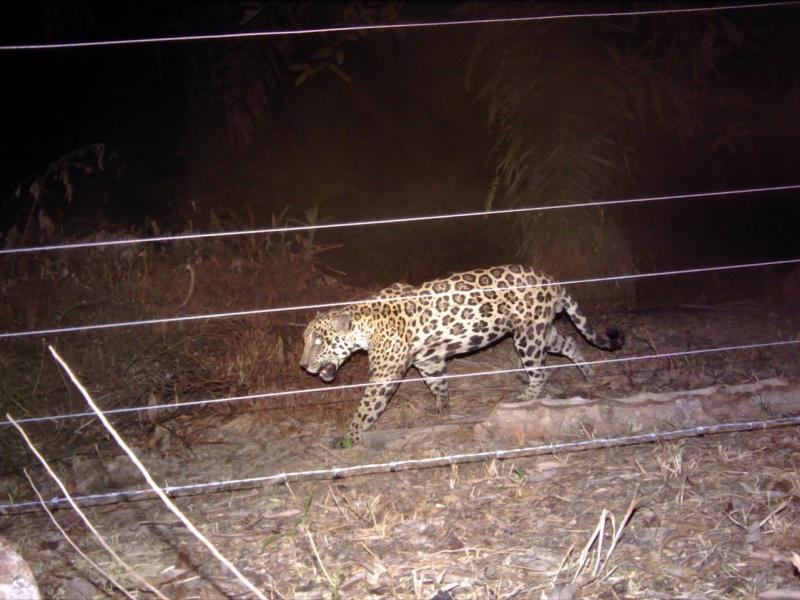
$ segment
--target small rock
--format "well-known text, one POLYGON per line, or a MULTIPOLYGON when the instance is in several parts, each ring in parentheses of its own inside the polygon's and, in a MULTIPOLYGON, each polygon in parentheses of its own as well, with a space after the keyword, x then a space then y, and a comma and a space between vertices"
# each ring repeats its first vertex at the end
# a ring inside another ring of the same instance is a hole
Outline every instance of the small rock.
POLYGON ((572 600, 577 587, 572 584, 563 584, 552 589, 549 594, 542 593, 542 600, 572 600))
POLYGON ((70 600, 92 600, 99 591, 97 587, 85 578, 78 576, 76 576, 67 583, 65 590, 65 597, 70 600))
POLYGON ((8 540, 0 536, 0 600, 40 600, 41 596, 31 570, 25 561, 8 540))

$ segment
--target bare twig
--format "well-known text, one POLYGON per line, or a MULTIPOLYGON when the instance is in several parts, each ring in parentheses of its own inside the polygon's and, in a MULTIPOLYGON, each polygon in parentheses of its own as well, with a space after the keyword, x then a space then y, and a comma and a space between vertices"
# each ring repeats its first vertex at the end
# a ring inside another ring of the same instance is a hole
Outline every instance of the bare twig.
POLYGON ((596 539, 603 534, 605 521, 610 511, 604 508, 601 513, 598 523, 585 545, 579 556, 579 560, 575 574, 572 579, 573 584, 577 580, 587 561, 590 550, 596 539))
POLYGON ((571 581, 575 583, 587 562, 592 547, 596 541, 595 559, 592 574, 593 578, 603 574, 607 567, 612 554, 616 547, 630 518, 639 503, 635 492, 622 519, 617 527, 614 515, 606 509, 602 510, 597 526, 586 543, 580 555, 575 575, 571 581), (611 543, 603 558, 602 550, 606 519, 611 522, 612 530, 612 538, 611 543))
POLYGON ((563 570, 566 564, 574 549, 575 545, 576 544, 572 543, 565 554, 562 560, 552 578, 552 582, 554 585, 563 570))
POLYGON ((313 553, 317 561, 320 566, 325 577, 330 585, 332 590, 336 590, 338 586, 336 580, 333 579, 327 570, 319 554, 315 543, 310 531, 307 526, 304 526, 305 532, 308 539, 313 553))
POLYGON ((44 467, 53 480, 57 483, 65 497, 72 507, 84 522, 87 527, 106 550, 121 565, 140 583, 162 600, 167 600, 169 599, 140 575, 117 554, 104 539, 82 511, 69 493, 66 487, 61 480, 52 469, 49 464, 33 444, 23 429, 7 413, 6 417, 18 431, 28 446, 44 467))
POLYGON ((46 504, 37 487, 34 483, 26 469, 23 469, 24 473, 37 497, 40 501, 41 505, 54 525, 74 550, 96 570, 104 576, 112 585, 118 589, 128 598, 135 600, 133 596, 111 575, 85 554, 70 537, 58 522, 46 504))
POLYGON ((619 529, 615 531, 615 534, 611 544, 608 550, 600 570, 601 573, 605 569, 612 554, 618 542, 622 535, 625 528, 638 504, 637 494, 635 492, 634 495, 630 502, 622 521, 620 522, 619 529))
POLYGON ((189 273, 190 277, 189 287, 184 299, 178 307, 178 308, 182 308, 186 306, 190 299, 194 290, 195 284, 195 275, 194 271, 190 265, 186 264, 185 266, 189 273))
POLYGON ((55 359, 62 367, 107 430, 140 471, 151 488, 159 497, 169 509, 206 547, 227 569, 231 571, 242 584, 261 600, 267 600, 265 595, 228 560, 222 554, 196 527, 172 501, 155 481, 136 455, 110 423, 103 413, 95 403, 86 389, 80 382, 69 367, 52 346, 49 346, 49 350, 55 359))
POLYGON ((763 519, 759 523, 759 527, 763 527, 766 522, 775 515, 780 512, 790 504, 791 498, 785 501, 779 506, 771 512, 763 519))

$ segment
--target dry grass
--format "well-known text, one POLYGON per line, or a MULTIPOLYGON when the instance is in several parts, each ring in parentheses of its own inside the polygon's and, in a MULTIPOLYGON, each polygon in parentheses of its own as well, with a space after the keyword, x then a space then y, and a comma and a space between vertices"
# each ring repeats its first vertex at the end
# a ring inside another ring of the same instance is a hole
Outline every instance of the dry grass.
MULTIPOLYGON (((199 314, 331 300, 342 296, 343 287, 307 259, 307 240, 299 236, 267 236, 219 242, 173 244, 167 248, 148 245, 75 253, 66 252, 4 259, 4 302, 0 304, 0 330, 8 332, 79 324, 100 323, 178 315, 199 314)), ((67 349, 67 360, 77 368, 104 409, 229 396, 304 386, 304 378, 295 364, 301 342, 298 332, 309 315, 291 312, 259 317, 108 330, 89 334, 69 334, 48 340, 67 349)), ((34 337, 4 340, 0 348, 0 409, 19 418, 85 411, 82 402, 45 354, 45 341, 34 337)), ((45 440, 45 453, 52 458, 67 459, 92 452, 99 430, 85 420, 29 426, 38 439, 45 440)), ((30 458, 16 436, 6 428, 0 430, 0 451, 4 456, 2 476, 27 464, 30 458)), ((164 409, 122 419, 122 427, 136 433, 151 433, 156 424, 167 424, 176 414, 164 409)), ((240 410, 222 406, 215 409, 216 413, 240 410)), ((276 400, 272 406, 295 405, 276 400)))
MULTIPOLYGON (((745 599, 781 597, 800 587, 795 554, 800 546, 800 431, 779 429, 569 455, 477 464, 182 498, 176 502, 201 531, 270 597, 279 598, 617 598, 745 599)), ((359 296, 304 260, 301 245, 250 240, 232 248, 221 244, 103 252, 78 258, 54 255, 43 262, 15 261, 0 314, 3 330, 292 304, 359 296)), ((118 421, 158 481, 183 483, 490 449, 475 439, 471 427, 397 448, 333 450, 331 441, 347 421, 358 391, 201 410, 166 412, 118 421)), ((71 336, 61 346, 104 408, 304 387, 312 383, 296 366, 303 315, 290 314, 71 336)), ((88 516, 136 570, 172 597, 224 597, 240 590, 154 502, 144 501, 88 509, 88 516)), ((549 386, 561 397, 584 393, 602 399, 637 393, 794 376, 798 367, 796 351, 743 353, 600 369, 590 383, 582 382, 573 368, 553 372, 549 386)), ((775 311, 714 317, 693 313, 627 317, 631 354, 723 345, 741 339, 773 339, 797 329, 797 313, 775 311)), ((142 485, 92 423, 72 421, 27 428, 74 493, 89 493, 142 485)), ((39 340, 4 341, 0 353, 2 407, 17 416, 84 409, 52 364, 39 340)), ((108 584, 72 560, 63 540, 40 513, 0 520, 0 534, 21 543, 47 597, 67 597, 67 582, 75 576, 92 583, 99 597, 114 595, 108 584)), ((454 381, 452 405, 456 416, 480 415, 524 385, 512 377, 454 381)), ((405 384, 377 426, 378 430, 431 424, 430 399, 422 384, 405 384)), ((502 346, 451 364, 453 372, 515 366, 512 349, 502 346)), ((57 517, 93 561, 114 577, 122 575, 92 539, 76 529, 76 516, 62 510, 57 517)), ((1 431, 0 447, 8 473, 30 463, 30 455, 8 431, 1 431)), ((1 480, 6 497, 30 497, 26 482, 13 474, 1 480)), ((366 362, 359 356, 340 372, 344 382, 365 380, 366 362)), ((592 423, 584 423, 579 438, 593 436, 592 423)), ((44 498, 58 493, 44 484, 44 498)))
MULTIPOLYGON (((800 432, 791 429, 688 440, 683 447, 683 474, 679 479, 661 469, 664 455, 674 455, 674 448, 656 445, 572 455, 568 457, 490 463, 355 479, 342 483, 309 482, 248 492, 179 500, 183 509, 226 554, 238 561, 247 575, 277 598, 394 597, 409 598, 527 598, 714 598, 731 599, 779 597, 770 592, 797 589, 798 575, 792 564, 792 550, 797 548, 800 509, 797 465, 790 463, 800 449, 800 432)), ((92 509, 93 517, 146 576, 153 577, 170 565, 191 565, 200 578, 182 577, 162 583, 165 594, 192 595, 217 586, 220 593, 234 593, 236 583, 205 560, 192 542, 156 511, 153 502, 92 509)), ((45 551, 31 559, 48 590, 71 568, 58 559, 58 543, 47 542, 45 551)), ((40 517, 32 515, 6 530, 19 537, 36 526, 40 517)))

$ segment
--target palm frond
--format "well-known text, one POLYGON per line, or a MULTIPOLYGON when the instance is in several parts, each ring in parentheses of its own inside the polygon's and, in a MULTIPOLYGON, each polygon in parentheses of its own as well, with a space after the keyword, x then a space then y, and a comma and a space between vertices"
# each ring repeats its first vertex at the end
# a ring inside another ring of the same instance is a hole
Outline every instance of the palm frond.
MULTIPOLYGON (((797 62, 796 29, 777 19, 770 20, 743 14, 678 15, 624 20, 571 20, 512 25, 482 30, 477 37, 464 84, 486 106, 488 126, 495 139, 490 153, 496 170, 489 200, 494 204, 517 206, 564 204, 632 194, 669 170, 658 159, 658 143, 672 148, 704 135, 701 148, 732 153, 743 138, 750 135, 760 111, 752 110, 752 103, 762 101, 739 82, 763 79, 755 65, 771 64, 769 83, 796 95, 800 78, 797 62), (784 40, 769 55, 755 43, 765 26, 774 30, 773 38, 784 40)), ((574 210, 533 213, 528 218, 517 218, 521 255, 574 274, 617 272, 633 261, 613 211, 574 210)), ((536 4, 535 9, 543 13, 557 12, 555 4, 536 4)), ((515 10, 502 5, 494 11, 515 10)), ((492 10, 494 5, 482 5, 482 10, 492 10)))
MULTIPOLYGON (((616 189, 618 180, 629 180, 625 161, 619 159, 630 144, 622 132, 629 129, 626 114, 618 110, 621 100, 619 71, 604 38, 581 22, 560 22, 512 27, 488 33, 473 56, 471 77, 484 76, 475 96, 486 103, 489 127, 495 134, 495 144, 491 151, 496 158, 496 179, 500 184, 505 202, 513 206, 551 205, 581 202, 605 196, 616 189), (484 49, 503 47, 500 58, 491 52, 492 67, 479 66, 484 49)), ((563 274, 578 275, 603 250, 608 236, 595 210, 538 212, 518 220, 519 253, 534 264, 559 265, 563 274)))
MULTIPOLYGON (((228 42, 217 57, 213 67, 216 94, 221 99, 226 131, 233 146, 242 148, 250 145, 258 126, 264 121, 271 109, 273 97, 283 80, 283 76, 292 49, 290 39, 278 36, 270 38, 237 38, 228 42)), ((240 21, 240 31, 254 31, 277 27, 289 28, 296 25, 305 8, 305 3, 252 5, 243 3, 244 12, 240 21)))

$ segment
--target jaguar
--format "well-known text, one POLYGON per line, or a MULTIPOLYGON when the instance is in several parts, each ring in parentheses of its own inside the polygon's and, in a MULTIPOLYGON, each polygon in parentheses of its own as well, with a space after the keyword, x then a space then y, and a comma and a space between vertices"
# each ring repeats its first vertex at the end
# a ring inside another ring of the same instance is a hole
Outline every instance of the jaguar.
POLYGON ((415 286, 397 282, 369 299, 332 309, 314 317, 305 329, 301 367, 325 382, 332 382, 338 370, 352 353, 363 350, 368 353, 369 383, 350 423, 347 436, 353 444, 361 441, 364 433, 381 415, 408 369, 415 366, 435 399, 435 412, 443 413, 449 410, 448 381, 446 375, 446 359, 483 348, 510 334, 528 379, 528 385, 517 398, 521 401, 538 399, 546 380, 545 359, 548 352, 569 358, 587 379, 592 372, 572 337, 560 334, 552 322, 562 310, 590 344, 609 352, 623 347, 625 334, 617 328, 609 328, 604 335, 597 334, 574 299, 552 278, 527 266, 511 264, 456 273, 415 286))

